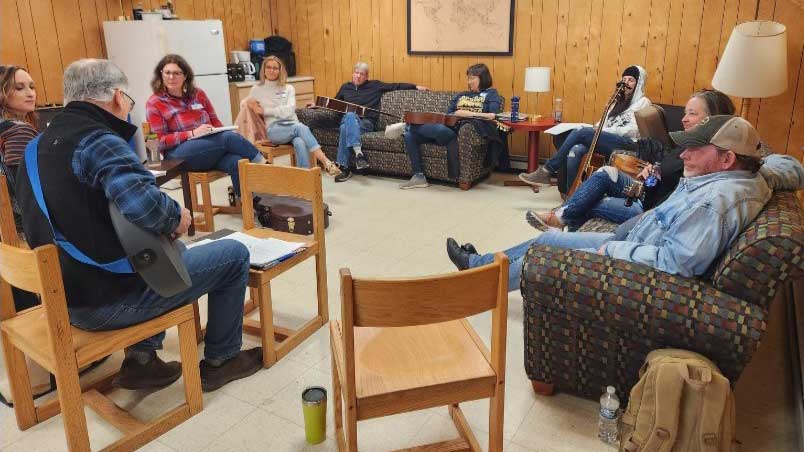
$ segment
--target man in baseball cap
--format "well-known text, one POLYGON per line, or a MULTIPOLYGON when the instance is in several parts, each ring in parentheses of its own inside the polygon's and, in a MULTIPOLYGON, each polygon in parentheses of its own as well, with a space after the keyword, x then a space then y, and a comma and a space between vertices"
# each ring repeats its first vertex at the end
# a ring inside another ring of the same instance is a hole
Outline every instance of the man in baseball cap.
POLYGON ((756 172, 761 165, 760 142, 759 135, 751 124, 743 118, 729 115, 718 115, 706 118, 695 127, 689 130, 670 133, 671 139, 678 145, 687 149, 680 156, 684 163, 684 178, 700 176, 723 170, 738 169, 756 172))
MULTIPOLYGON (((546 231, 537 237, 519 244, 505 251, 510 260, 509 273, 509 290, 518 290, 520 276, 527 251, 534 244, 596 252, 612 258, 648 265, 664 272, 688 277, 703 275, 718 256, 727 249, 745 227, 755 219, 775 189, 792 190, 804 188, 804 167, 794 157, 772 154, 761 161, 758 134, 751 124, 738 116, 710 116, 690 131, 671 133, 671 138, 685 149, 680 156, 684 163, 684 176, 670 196, 661 204, 645 213, 623 240, 611 233, 546 231)), ((461 245, 450 237, 447 241, 447 254, 459 270, 490 264, 494 253, 481 254, 467 244, 461 245)))

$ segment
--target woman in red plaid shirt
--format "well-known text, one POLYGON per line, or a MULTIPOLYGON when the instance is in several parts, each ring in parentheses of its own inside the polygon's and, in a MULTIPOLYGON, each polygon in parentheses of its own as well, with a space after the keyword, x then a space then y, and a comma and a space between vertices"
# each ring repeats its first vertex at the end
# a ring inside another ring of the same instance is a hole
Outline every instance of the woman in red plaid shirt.
POLYGON ((262 163, 266 161, 257 149, 246 139, 233 131, 228 131, 212 134, 213 128, 222 126, 206 94, 193 83, 194 74, 185 59, 178 55, 168 53, 156 66, 151 84, 154 93, 147 102, 146 108, 147 118, 152 130, 159 137, 159 149, 167 159, 181 159, 186 161, 192 171, 223 170, 231 176, 235 194, 239 199, 240 189, 237 162, 244 158, 256 163, 262 163))

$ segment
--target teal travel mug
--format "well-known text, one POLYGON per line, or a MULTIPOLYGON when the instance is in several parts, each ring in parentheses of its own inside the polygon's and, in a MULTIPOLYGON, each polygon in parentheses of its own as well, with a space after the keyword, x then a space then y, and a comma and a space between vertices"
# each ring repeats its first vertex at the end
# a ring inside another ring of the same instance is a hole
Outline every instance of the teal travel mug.
POLYGON ((323 442, 326 437, 326 410, 327 394, 325 388, 318 386, 312 386, 303 390, 302 397, 306 441, 311 444, 317 444, 323 442))

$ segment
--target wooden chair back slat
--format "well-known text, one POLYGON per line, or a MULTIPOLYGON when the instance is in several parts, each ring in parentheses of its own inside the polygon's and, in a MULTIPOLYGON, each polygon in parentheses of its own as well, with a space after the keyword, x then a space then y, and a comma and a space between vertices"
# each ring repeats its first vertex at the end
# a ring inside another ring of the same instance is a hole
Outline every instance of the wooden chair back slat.
POLYGON ((5 175, 0 174, 0 241, 11 246, 19 246, 19 238, 17 234, 10 194, 8 190, 7 179, 5 175))
MULTIPOLYGON (((28 250, 8 245, 4 243, 0 243, 0 274, 5 281, 12 286, 30 292, 40 294, 44 291, 38 275, 37 258, 35 250, 28 250)), ((49 245, 53 247, 55 252, 55 246, 49 245)))
POLYGON ((324 235, 323 200, 320 168, 307 169, 251 163, 244 159, 239 162, 239 173, 241 188, 243 225, 245 230, 251 229, 255 227, 253 203, 251 201, 255 193, 266 193, 276 195, 290 196, 307 200, 312 203, 314 238, 323 245, 324 235))
POLYGON ((357 279, 353 281, 354 315, 354 325, 360 327, 394 327, 419 325, 443 322, 471 316, 494 308, 497 304, 499 277, 499 265, 493 264, 473 269, 449 274, 418 278, 392 280, 357 279))

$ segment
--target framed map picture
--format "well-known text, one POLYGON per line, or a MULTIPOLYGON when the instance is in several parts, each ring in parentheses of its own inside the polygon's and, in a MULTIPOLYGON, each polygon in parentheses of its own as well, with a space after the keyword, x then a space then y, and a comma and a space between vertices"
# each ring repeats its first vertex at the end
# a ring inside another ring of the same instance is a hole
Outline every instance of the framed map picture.
POLYGON ((407 0, 408 14, 408 54, 433 55, 512 55, 514 15, 514 0, 507 1, 503 0, 407 0))

